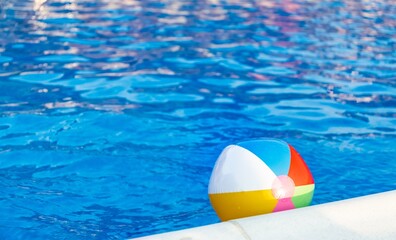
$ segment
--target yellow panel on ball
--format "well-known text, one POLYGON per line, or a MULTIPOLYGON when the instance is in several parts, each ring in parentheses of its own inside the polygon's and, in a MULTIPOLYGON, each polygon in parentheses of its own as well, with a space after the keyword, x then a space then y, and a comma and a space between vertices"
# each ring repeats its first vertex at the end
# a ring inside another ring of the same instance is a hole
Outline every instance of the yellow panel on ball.
POLYGON ((269 213, 273 211, 279 199, 274 198, 271 190, 258 190, 256 191, 234 192, 225 193, 209 194, 210 201, 221 221, 225 221, 233 219, 257 215, 258 214, 262 214, 269 213))

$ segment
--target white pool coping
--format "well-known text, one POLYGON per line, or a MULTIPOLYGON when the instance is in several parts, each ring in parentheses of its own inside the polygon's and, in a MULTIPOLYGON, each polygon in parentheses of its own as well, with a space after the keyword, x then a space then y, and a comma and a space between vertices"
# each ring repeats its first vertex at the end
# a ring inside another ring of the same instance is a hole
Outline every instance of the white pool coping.
POLYGON ((387 192, 339 201, 292 210, 240 219, 199 227, 138 238, 142 240, 241 240, 254 240, 271 239, 275 240, 309 239, 332 240, 337 239, 356 240, 367 239, 396 240, 396 190, 387 192))

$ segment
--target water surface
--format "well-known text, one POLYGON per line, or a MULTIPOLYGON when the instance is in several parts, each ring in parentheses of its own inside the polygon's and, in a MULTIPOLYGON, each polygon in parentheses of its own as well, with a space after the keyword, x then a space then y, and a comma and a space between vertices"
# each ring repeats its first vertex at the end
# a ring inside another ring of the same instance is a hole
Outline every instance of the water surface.
POLYGON ((215 160, 225 146, 245 140, 266 137, 282 138, 292 144, 302 155, 311 169, 317 183, 313 205, 322 203, 396 189, 396 149, 396 4, 383 0, 370 1, 360 0, 321 1, 299 0, 268 1, 216 0, 199 1, 187 0, 126 1, 118 0, 8 0, 0 1, 0 237, 6 239, 123 239, 219 222, 208 201, 207 186, 215 160))

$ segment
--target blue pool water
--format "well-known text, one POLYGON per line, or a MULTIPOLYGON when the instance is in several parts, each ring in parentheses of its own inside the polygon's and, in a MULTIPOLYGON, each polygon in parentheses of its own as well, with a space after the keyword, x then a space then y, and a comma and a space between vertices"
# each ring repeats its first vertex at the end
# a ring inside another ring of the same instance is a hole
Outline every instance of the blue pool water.
POLYGON ((292 144, 302 155, 311 169, 317 184, 313 204, 317 204, 396 189, 396 5, 386 0, 324 0, 320 1, 300 0, 265 1, 223 0, 194 1, 188 0, 7 0, 0 3, 0 239, 123 239, 219 222, 208 201, 207 186, 215 160, 225 146, 241 141, 264 137, 282 138, 292 144))

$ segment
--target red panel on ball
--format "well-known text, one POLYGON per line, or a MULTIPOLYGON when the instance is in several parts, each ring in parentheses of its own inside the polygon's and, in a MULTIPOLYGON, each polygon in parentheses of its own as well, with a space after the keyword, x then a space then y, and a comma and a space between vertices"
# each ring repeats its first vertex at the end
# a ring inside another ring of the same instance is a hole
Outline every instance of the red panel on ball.
POLYGON ((290 168, 288 174, 289 177, 293 179, 295 186, 299 186, 313 184, 314 182, 312 175, 308 168, 308 167, 305 162, 297 151, 290 145, 289 146, 291 154, 290 168))

